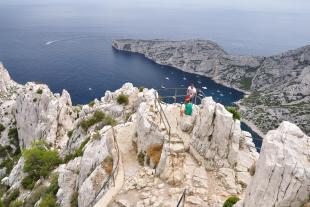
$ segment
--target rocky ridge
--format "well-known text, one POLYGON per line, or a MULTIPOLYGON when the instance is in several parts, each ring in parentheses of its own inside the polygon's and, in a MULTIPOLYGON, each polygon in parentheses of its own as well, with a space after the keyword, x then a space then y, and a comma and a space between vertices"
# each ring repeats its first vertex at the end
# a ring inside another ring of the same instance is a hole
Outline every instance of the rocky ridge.
POLYGON ((292 207, 298 207, 309 202, 310 192, 309 178, 310 160, 310 139, 296 126, 287 122, 282 123, 279 128, 268 133, 262 147, 261 156, 257 153, 250 133, 241 130, 239 121, 220 104, 213 101, 211 97, 204 98, 200 105, 194 106, 194 115, 180 117, 180 104, 162 104, 163 112, 167 115, 171 128, 170 132, 165 126, 155 98, 156 91, 152 89, 140 90, 129 83, 124 84, 121 88, 113 92, 107 91, 105 96, 86 105, 72 106, 69 93, 53 94, 46 85, 34 83, 20 85, 11 80, 6 69, 2 67, 0 71, 4 78, 1 82, 0 141, 0 170, 1 174, 0 197, 6 206, 17 205, 45 207, 48 198, 62 207, 77 206, 81 207, 100 206, 102 199, 108 199, 111 206, 136 206, 140 207, 159 206, 175 206, 185 189, 187 206, 200 206, 221 207, 229 195, 236 195, 242 200, 236 205, 254 207, 258 202, 262 206, 270 206, 285 207, 289 202, 292 207), (38 178, 32 189, 25 188, 23 183, 29 172, 25 172, 26 158, 24 152, 33 148, 34 141, 44 141, 48 149, 60 155, 62 162, 50 171, 49 175, 38 178), (115 197, 105 197, 115 185, 119 185, 120 191, 115 192, 115 197), (53 178, 57 174, 57 188, 46 196, 46 190, 55 185, 53 178), (255 193, 255 189, 267 189, 269 193, 264 195, 261 201, 257 200, 262 190, 255 193), (119 178, 120 169, 124 170, 121 185, 112 180, 119 178), (120 96, 127 96, 128 102, 122 104, 117 101, 120 96), (271 183, 268 176, 274 178, 271 183))
POLYGON ((212 41, 204 40, 169 41, 165 40, 140 40, 125 39, 121 40, 114 40, 112 46, 116 49, 126 51, 139 53, 159 64, 171 66, 189 72, 207 76, 220 83, 248 93, 243 100, 240 101, 240 109, 244 118, 250 121, 260 128, 263 133, 276 127, 283 121, 287 120, 296 124, 309 134, 310 130, 309 126, 310 116, 309 112, 310 108, 310 46, 306 46, 277 55, 267 57, 263 57, 232 55, 226 52, 218 45, 212 41))

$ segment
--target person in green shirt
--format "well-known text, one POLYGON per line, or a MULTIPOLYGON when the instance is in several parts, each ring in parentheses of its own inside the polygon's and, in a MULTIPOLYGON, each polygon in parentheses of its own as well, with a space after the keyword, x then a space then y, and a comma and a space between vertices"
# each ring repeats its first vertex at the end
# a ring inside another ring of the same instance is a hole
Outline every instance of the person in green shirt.
POLYGON ((190 115, 188 116, 192 115, 193 105, 190 101, 190 99, 191 98, 187 97, 185 99, 185 109, 181 111, 181 115, 182 117, 184 112, 185 114, 186 115, 190 115))

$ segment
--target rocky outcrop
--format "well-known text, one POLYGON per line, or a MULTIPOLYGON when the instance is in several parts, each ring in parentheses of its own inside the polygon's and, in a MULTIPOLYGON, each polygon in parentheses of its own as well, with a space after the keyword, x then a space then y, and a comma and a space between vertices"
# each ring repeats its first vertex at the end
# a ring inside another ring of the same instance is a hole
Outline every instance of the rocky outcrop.
POLYGON ((251 167, 255 162, 258 157, 255 147, 250 134, 242 131, 240 127, 240 120, 234 120, 232 114, 225 109, 223 105, 214 102, 211 97, 203 98, 198 114, 191 140, 191 146, 199 155, 203 157, 203 163, 207 170, 215 171, 219 171, 219 177, 222 178, 224 186, 234 194, 241 191, 240 187, 244 187, 248 185, 251 177, 249 173, 251 167))
POLYGON ((136 142, 137 146, 139 152, 146 152, 149 146, 157 144, 162 144, 164 141, 166 134, 163 130, 160 125, 156 120, 157 116, 154 111, 155 109, 154 105, 150 105, 154 103, 154 102, 149 104, 149 103, 145 102, 141 103, 137 111, 136 120, 137 120, 136 125, 136 135, 133 140, 136 142))
POLYGON ((8 92, 9 89, 12 84, 12 82, 10 76, 8 72, 4 67, 2 63, 0 61, 0 92, 4 92, 4 93, 8 92))
POLYGON ((249 207, 283 207, 287 206, 294 207, 299 207, 309 202, 310 196, 310 137, 306 136, 297 126, 288 122, 283 122, 278 129, 268 132, 264 140, 259 158, 256 167, 255 174, 250 184, 246 190, 245 198, 242 202, 238 203, 238 206, 249 207))
POLYGON ((27 83, 24 89, 24 93, 19 93, 16 99, 16 109, 15 116, 17 128, 18 129, 20 145, 22 148, 29 147, 34 140, 41 139, 46 141, 54 147, 58 145, 58 140, 63 139, 67 132, 73 125, 73 119, 70 115, 72 112, 72 105, 70 96, 65 89, 60 97, 59 94, 54 95, 46 85, 31 83, 27 83))
POLYGON ((70 207, 71 205, 72 198, 76 192, 77 190, 78 177, 80 166, 81 161, 81 157, 78 157, 66 164, 59 166, 58 170, 59 178, 58 176, 58 181, 59 189, 57 193, 57 200, 60 206, 65 207, 70 207))
POLYGON ((243 117, 251 121, 261 129, 264 133, 276 127, 284 120, 288 120, 299 125, 308 135, 310 132, 310 115, 306 112, 310 110, 309 78, 310 72, 309 68, 310 46, 306 46, 277 55, 266 57, 259 57, 231 55, 224 51, 220 46, 213 42, 206 40, 193 40, 177 41, 155 40, 139 40, 126 39, 122 40, 114 40, 112 45, 115 49, 139 53, 152 60, 160 64, 171 66, 188 72, 205 75, 220 83, 233 88, 251 93, 251 95, 240 102, 243 117))

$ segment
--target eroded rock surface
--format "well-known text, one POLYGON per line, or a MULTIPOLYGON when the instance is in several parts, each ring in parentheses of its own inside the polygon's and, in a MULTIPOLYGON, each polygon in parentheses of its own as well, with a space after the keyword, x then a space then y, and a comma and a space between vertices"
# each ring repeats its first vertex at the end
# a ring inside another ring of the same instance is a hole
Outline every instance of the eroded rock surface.
POLYGON ((250 207, 270 207, 268 206, 283 207, 287 206, 294 207, 299 207, 308 202, 310 197, 310 137, 306 136, 297 126, 288 122, 283 122, 278 129, 268 132, 264 140, 260 156, 257 162, 255 174, 251 182, 246 191, 245 197, 243 202, 238 203, 239 206, 250 207))

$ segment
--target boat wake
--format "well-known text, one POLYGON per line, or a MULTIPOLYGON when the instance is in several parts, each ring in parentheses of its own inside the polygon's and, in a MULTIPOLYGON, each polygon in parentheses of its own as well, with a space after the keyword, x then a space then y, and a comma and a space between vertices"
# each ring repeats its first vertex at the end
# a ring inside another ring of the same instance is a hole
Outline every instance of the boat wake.
POLYGON ((54 41, 49 41, 45 43, 45 45, 49 45, 59 41, 61 40, 52 40, 54 41))

